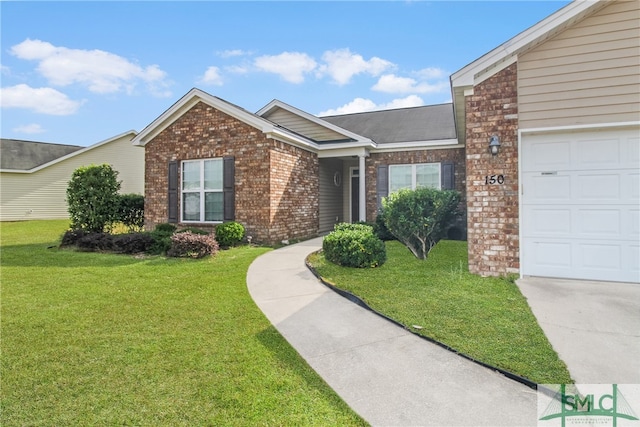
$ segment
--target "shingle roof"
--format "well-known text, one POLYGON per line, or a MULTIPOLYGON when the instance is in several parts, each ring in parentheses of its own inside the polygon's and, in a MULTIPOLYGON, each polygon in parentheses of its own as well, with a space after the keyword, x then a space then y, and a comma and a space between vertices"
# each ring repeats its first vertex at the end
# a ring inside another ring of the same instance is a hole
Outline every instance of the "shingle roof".
POLYGON ((80 146, 46 143, 40 142, 9 139, 0 139, 0 169, 19 170, 29 170, 84 148, 80 146))
POLYGON ((330 123, 355 133, 369 138, 379 144, 403 142, 455 139, 456 135, 454 119, 453 103, 389 110, 321 117, 320 118, 330 123))

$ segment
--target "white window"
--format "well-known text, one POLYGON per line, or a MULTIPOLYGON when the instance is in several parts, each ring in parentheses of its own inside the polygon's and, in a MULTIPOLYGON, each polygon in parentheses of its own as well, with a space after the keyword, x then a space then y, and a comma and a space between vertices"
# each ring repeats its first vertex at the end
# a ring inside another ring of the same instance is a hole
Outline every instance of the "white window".
POLYGON ((223 180, 223 159, 212 159, 185 161, 182 162, 182 180, 181 184, 182 196, 182 208, 181 213, 183 222, 222 222, 224 213, 223 180))
POLYGON ((428 187, 441 189, 441 168, 440 163, 428 163, 424 164, 389 165, 389 194, 402 189, 409 189, 413 190, 419 187, 428 187))

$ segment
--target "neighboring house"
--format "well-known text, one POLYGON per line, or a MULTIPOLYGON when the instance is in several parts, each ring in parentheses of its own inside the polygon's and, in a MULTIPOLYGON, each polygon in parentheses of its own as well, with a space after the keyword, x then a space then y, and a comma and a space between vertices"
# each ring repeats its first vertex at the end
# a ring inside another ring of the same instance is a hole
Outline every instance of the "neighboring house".
MULTIPOLYGON (((254 114, 198 89, 193 89, 134 138, 132 144, 145 146, 145 219, 147 228, 166 222, 209 228, 222 221, 235 220, 243 224, 253 241, 271 243, 314 236, 330 231, 337 222, 374 221, 382 197, 395 189, 419 185, 455 189, 464 194, 464 149, 456 138, 452 104, 319 118, 276 100, 254 114)), ((457 236, 464 232, 455 230, 457 236)))
POLYGON ((455 73, 451 77, 459 142, 466 145, 469 263, 471 272, 486 275, 517 273, 524 275, 633 282, 640 282, 640 1, 575 1, 455 73), (497 155, 489 154, 488 146, 491 135, 496 135, 501 145, 497 155))
POLYGON ((144 194, 144 150, 131 145, 131 141, 137 132, 130 131, 88 147, 84 147, 5 139, 0 140, 0 221, 12 221, 36 219, 58 219, 69 218, 66 200, 66 190, 74 170, 81 166, 108 163, 118 172, 118 180, 122 180, 121 193, 133 193, 144 194))

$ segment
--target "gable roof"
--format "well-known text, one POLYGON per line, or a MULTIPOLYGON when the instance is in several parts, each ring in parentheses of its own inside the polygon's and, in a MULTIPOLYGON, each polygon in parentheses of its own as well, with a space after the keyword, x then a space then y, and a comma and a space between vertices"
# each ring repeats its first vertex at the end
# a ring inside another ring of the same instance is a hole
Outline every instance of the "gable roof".
POLYGON ((314 149, 314 142, 303 136, 291 131, 268 120, 220 98, 211 95, 197 88, 193 88, 185 95, 140 132, 132 141, 133 145, 143 146, 168 127, 194 106, 200 102, 207 104, 226 114, 260 130, 269 137, 279 140, 307 149, 314 149))
POLYGON ((11 139, 3 139, 0 139, 0 169, 25 170, 29 170, 70 154, 83 148, 82 146, 70 145, 11 139))
POLYGON ((33 173, 50 166, 81 154, 129 135, 133 138, 137 134, 135 130, 130 130, 87 147, 68 145, 6 139, 0 140, 0 158, 1 156, 0 169, 1 172, 25 173, 33 173))
POLYGON ((423 142, 441 140, 454 140, 456 136, 452 103, 406 108, 321 117, 325 121, 371 139, 378 144, 388 144, 412 142, 423 142))

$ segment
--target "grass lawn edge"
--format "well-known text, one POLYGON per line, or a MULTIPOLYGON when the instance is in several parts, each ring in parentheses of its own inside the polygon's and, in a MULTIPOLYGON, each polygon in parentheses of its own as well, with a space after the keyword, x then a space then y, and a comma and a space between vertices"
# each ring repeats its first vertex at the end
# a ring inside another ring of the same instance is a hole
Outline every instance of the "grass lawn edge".
POLYGON ((414 331, 408 326, 372 308, 358 296, 346 290, 340 288, 323 277, 316 270, 309 261, 310 257, 323 251, 319 250, 308 255, 305 259, 305 265, 320 282, 336 293, 361 307, 406 330, 412 334, 420 338, 437 345, 446 350, 486 368, 493 370, 532 389, 537 390, 540 386, 538 383, 498 367, 488 364, 470 356, 451 347, 446 344, 428 336, 419 334, 414 331))

